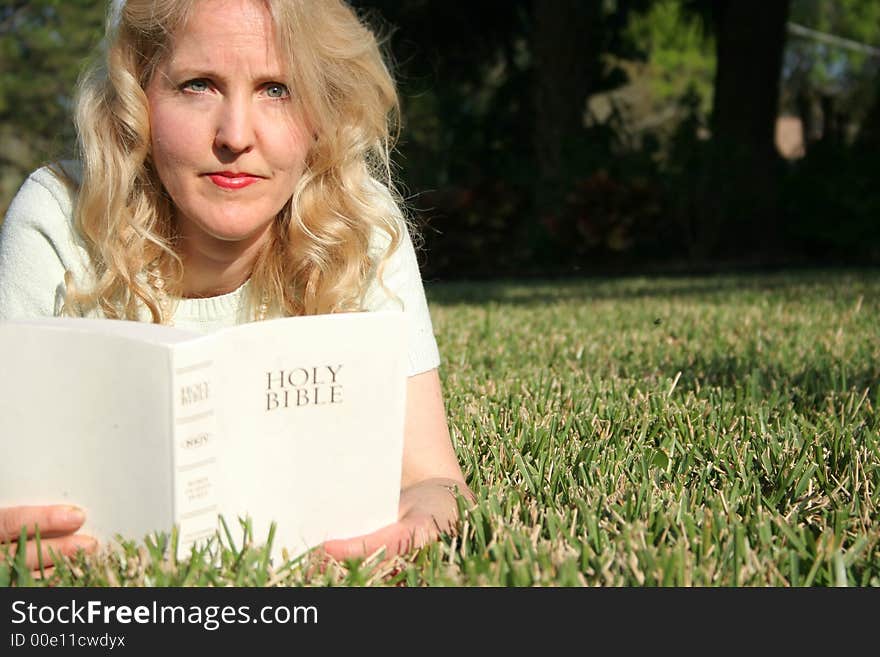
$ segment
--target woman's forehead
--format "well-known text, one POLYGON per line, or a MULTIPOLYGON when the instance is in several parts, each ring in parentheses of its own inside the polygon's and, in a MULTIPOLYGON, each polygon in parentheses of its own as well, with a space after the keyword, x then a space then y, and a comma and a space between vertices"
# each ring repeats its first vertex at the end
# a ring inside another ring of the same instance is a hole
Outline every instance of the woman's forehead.
POLYGON ((186 20, 177 30, 176 38, 184 40, 196 37, 204 40, 211 38, 221 42, 225 39, 239 39, 248 35, 270 41, 274 33, 272 17, 266 5, 259 0, 196 0, 188 11, 186 20))
POLYGON ((271 17, 264 4, 256 0, 203 0, 195 4, 186 21, 173 35, 168 63, 175 67, 209 68, 224 65, 243 65, 250 69, 265 69, 269 72, 278 73, 284 68, 279 54, 271 17))

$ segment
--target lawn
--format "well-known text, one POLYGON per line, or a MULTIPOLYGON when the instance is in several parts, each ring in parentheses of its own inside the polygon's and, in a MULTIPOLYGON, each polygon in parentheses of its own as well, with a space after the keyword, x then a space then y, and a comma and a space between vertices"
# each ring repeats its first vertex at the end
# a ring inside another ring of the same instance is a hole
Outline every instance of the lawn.
MULTIPOLYGON (((62 584, 335 585, 880 586, 880 271, 837 271, 691 277, 600 279, 569 281, 427 284, 428 296, 443 362, 441 368, 452 434, 465 474, 479 501, 473 509, 464 508, 460 534, 389 563, 375 559, 317 568, 314 560, 271 566, 264 550, 249 547, 241 528, 233 525, 202 553, 180 563, 171 557, 173 536, 143 543, 124 541, 116 552, 60 568, 48 581, 62 584)), ((28 583, 10 556, 0 568, 0 581, 28 583)))

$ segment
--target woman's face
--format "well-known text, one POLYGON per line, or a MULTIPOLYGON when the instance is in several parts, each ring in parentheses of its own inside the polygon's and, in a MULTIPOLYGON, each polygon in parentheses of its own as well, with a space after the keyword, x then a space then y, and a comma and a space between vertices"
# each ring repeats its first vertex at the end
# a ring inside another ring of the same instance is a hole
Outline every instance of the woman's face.
POLYGON ((287 85, 289 80, 273 39, 271 19, 265 6, 257 0, 202 0, 196 4, 187 23, 174 38, 171 54, 157 69, 146 89, 150 111, 152 158, 160 178, 174 204, 184 253, 195 248, 208 254, 237 246, 251 252, 268 237, 274 218, 290 198, 301 175, 311 137, 287 85))

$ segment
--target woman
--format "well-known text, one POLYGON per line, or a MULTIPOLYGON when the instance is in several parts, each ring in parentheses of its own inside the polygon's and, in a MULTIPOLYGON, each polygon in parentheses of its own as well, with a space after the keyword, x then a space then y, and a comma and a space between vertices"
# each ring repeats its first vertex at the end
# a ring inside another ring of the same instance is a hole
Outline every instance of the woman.
MULTIPOLYGON (((397 106, 396 91, 373 36, 341 0, 126 0, 114 2, 107 37, 106 61, 95 64, 80 83, 76 110, 81 166, 59 166, 34 172, 15 197, 0 232, 0 319, 66 313, 167 323, 203 331, 274 316, 402 307, 413 317, 399 522, 366 536, 328 541, 323 548, 336 559, 368 555, 383 546, 389 556, 418 546, 453 528, 456 515, 455 490, 469 495, 449 437, 438 374, 439 359, 411 241, 404 221, 390 193, 389 131, 397 106)), ((84 520, 80 509, 65 507, 0 508, 0 540, 16 541, 21 525, 40 525, 44 564, 50 548, 64 554, 96 545, 92 539, 75 533, 84 520)), ((28 540, 27 557, 31 569, 37 565, 36 541, 28 540)))

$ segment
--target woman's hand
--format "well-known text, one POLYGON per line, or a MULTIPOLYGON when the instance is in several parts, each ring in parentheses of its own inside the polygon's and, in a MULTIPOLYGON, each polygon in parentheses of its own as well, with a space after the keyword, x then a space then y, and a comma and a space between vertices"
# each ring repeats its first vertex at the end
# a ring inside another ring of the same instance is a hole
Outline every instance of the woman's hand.
POLYGON ((72 506, 58 505, 54 506, 28 506, 0 508, 0 546, 19 542, 23 525, 27 531, 26 554, 25 563, 34 575, 39 575, 39 562, 36 542, 34 538, 36 527, 39 527, 40 539, 40 548, 44 569, 53 566, 50 550, 57 555, 72 556, 80 549, 92 553, 97 547, 97 541, 90 536, 73 533, 84 523, 85 515, 80 508, 72 506))
POLYGON ((369 556, 380 548, 385 547, 385 559, 419 548, 438 538, 442 532, 455 532, 458 511, 455 489, 471 501, 475 498, 466 485, 450 439, 438 371, 434 369, 411 377, 407 381, 406 410, 400 500, 398 522, 366 535, 348 539, 327 541, 323 545, 325 553, 339 560, 369 556))
POLYGON ((472 501, 473 495, 464 482, 453 479, 435 478, 415 483, 401 491, 398 522, 380 529, 373 533, 348 539, 326 541, 323 545, 324 552, 338 560, 367 557, 381 548, 385 548, 385 559, 419 548, 437 539, 442 532, 455 533, 458 514, 455 489, 472 501))

